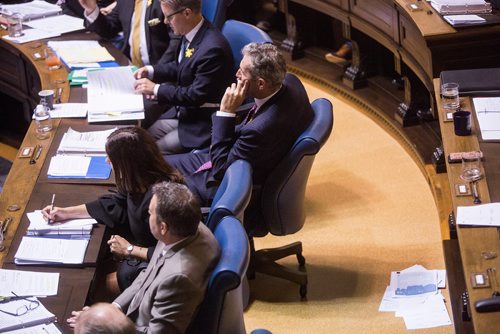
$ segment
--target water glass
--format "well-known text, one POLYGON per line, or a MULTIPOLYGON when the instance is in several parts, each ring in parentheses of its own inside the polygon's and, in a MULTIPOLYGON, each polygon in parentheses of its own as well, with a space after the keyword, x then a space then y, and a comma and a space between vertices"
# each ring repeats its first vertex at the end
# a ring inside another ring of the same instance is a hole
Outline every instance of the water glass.
POLYGON ((443 104, 443 108, 445 109, 454 110, 458 109, 460 107, 459 96, 459 87, 458 83, 446 83, 441 86, 441 96, 443 104))
POLYGON ((9 37, 11 37, 15 38, 20 37, 24 35, 22 25, 23 18, 22 14, 18 13, 13 13, 12 15, 8 17, 9 24, 8 25, 8 29, 9 37))
POLYGON ((471 151, 473 152, 468 152, 463 154, 462 159, 462 169, 461 178, 466 181, 475 181, 481 178, 482 174, 481 169, 481 156, 480 152, 476 151, 471 151))

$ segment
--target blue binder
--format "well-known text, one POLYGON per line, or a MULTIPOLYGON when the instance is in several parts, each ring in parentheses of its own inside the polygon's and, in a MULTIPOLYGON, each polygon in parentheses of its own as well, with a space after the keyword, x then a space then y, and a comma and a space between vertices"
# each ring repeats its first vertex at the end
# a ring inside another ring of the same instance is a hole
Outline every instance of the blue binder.
POLYGON ((105 161, 107 156, 92 156, 90 164, 87 173, 84 177, 80 176, 56 176, 48 175, 48 178, 69 178, 98 179, 109 179, 111 172, 111 165, 105 161))

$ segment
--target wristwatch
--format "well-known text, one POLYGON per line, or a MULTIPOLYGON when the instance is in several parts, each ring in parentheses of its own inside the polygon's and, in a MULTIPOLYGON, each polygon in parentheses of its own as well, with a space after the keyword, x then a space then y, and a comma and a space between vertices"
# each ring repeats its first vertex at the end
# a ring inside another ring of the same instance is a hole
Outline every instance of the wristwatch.
POLYGON ((129 245, 127 248, 127 258, 130 258, 131 256, 131 254, 134 248, 134 245, 130 244, 129 245))

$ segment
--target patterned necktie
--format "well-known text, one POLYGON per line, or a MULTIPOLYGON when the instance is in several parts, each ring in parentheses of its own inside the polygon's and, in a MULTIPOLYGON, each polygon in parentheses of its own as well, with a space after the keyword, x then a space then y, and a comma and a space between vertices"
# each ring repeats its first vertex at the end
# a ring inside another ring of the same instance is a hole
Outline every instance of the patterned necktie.
POLYGON ((195 174, 212 168, 212 162, 210 161, 208 161, 204 163, 193 173, 195 174))
POLYGON ((256 113, 257 109, 257 105, 255 103, 249 111, 245 119, 244 124, 246 124, 250 123, 253 119, 256 113))
POLYGON ((131 58, 133 64, 141 68, 143 65, 140 52, 140 46, 141 20, 143 5, 143 0, 135 0, 134 15, 132 33, 131 48, 132 46, 131 58))

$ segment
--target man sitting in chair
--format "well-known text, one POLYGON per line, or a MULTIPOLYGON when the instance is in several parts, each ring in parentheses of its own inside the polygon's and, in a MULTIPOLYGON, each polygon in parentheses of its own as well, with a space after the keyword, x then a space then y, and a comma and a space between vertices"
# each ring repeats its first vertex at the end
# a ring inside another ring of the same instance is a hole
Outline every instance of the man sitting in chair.
POLYGON ((212 130, 211 147, 209 153, 190 153, 166 157, 167 160, 183 174, 190 189, 207 205, 211 202, 227 168, 237 159, 247 160, 252 166, 254 184, 261 184, 290 149, 295 140, 307 127, 313 118, 313 112, 306 91, 298 78, 291 74, 287 74, 285 60, 275 45, 267 43, 251 43, 242 48, 243 58, 236 76, 238 81, 227 88, 221 102, 220 109, 212 118, 212 130), (255 105, 247 113, 239 125, 236 121, 236 111, 247 96, 254 98, 255 105))
MULTIPOLYGON (((152 234, 159 240, 148 266, 134 281, 112 304, 122 310, 135 324, 137 332, 164 333, 184 333, 189 325, 203 299, 210 275, 218 260, 220 253, 217 241, 210 231, 204 224, 200 223, 201 213, 198 201, 185 185, 169 182, 162 182, 153 186, 153 195, 149 208, 149 223, 152 234)), ((73 317, 67 320, 73 328, 82 311, 73 313, 73 317)))

